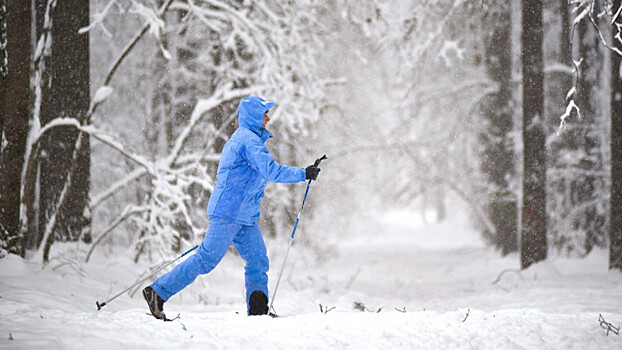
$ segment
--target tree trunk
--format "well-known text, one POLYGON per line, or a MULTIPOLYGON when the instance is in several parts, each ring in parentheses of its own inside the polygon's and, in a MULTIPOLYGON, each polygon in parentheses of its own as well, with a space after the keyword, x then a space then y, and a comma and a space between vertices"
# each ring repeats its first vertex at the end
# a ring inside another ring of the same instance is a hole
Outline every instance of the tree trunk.
POLYGON ((546 232, 546 155, 545 132, 543 116, 544 109, 543 60, 542 42, 543 38, 542 15, 542 5, 541 1, 522 0, 522 33, 523 107, 523 141, 524 155, 522 221, 520 255, 522 269, 527 268, 533 263, 546 259, 548 250, 546 232))
MULTIPOLYGON (((48 222, 56 214, 56 229, 49 239, 74 240, 83 239, 90 242, 90 212, 88 208, 88 202, 90 183, 90 147, 87 134, 83 135, 85 139, 78 153, 76 170, 72 179, 72 184, 68 190, 69 200, 61 213, 55 213, 59 197, 71 167, 73 153, 78 137, 78 131, 72 128, 59 127, 51 130, 41 138, 40 188, 38 241, 42 238, 48 222)), ((89 62, 89 34, 79 34, 78 30, 89 25, 89 2, 81 2, 77 4, 66 1, 60 1, 52 12, 53 23, 52 28, 52 46, 47 68, 50 79, 50 89, 44 92, 41 110, 41 122, 43 126, 56 118, 74 118, 85 124, 90 101, 89 62)), ((40 19, 45 12, 37 12, 37 23, 41 23, 40 19)))
MULTIPOLYGON (((622 273, 622 57, 616 53, 611 52, 611 136, 611 188, 610 211, 610 246, 609 269, 618 268, 622 273)), ((612 31, 613 45, 622 51, 622 42, 614 37, 622 31, 622 19, 619 15, 615 22, 619 27, 613 26, 612 31)), ((622 0, 615 0, 613 7, 614 11, 622 6, 622 0)))
MULTIPOLYGON (((566 96, 573 86, 573 74, 565 70, 554 70, 547 75, 545 82, 545 110, 547 115, 548 125, 547 134, 550 139, 548 154, 548 187, 547 206, 549 213, 555 213, 555 218, 552 218, 548 233, 548 239, 552 247, 570 252, 576 251, 575 232, 568 229, 574 207, 570 193, 571 185, 574 180, 575 173, 571 170, 574 166, 566 155, 575 151, 579 121, 576 113, 566 120, 564 128, 560 131, 560 116, 564 114, 568 102, 566 96)), ((553 47, 553 55, 557 63, 562 65, 570 70, 572 66, 572 52, 570 32, 571 26, 569 5, 567 0, 556 0, 550 4, 549 13, 560 13, 560 24, 558 36, 550 38, 560 44, 553 47)))
MULTIPOLYGON (((26 1, 9 1, 6 7, 6 12, 0 15, 0 28, 2 32, 0 63, 4 67, 0 71, 0 78, 2 85, 0 100, 0 123, 2 127, 0 134, 1 155, 0 162, 0 243, 4 249, 11 253, 23 255, 23 246, 21 238, 19 223, 20 207, 20 181, 26 147, 29 115, 30 79, 30 56, 31 14, 30 3, 26 1), (3 30, 6 23, 6 32, 3 30)), ((0 12, 4 12, 4 1, 2 1, 0 12)))
MULTIPOLYGON (((577 231, 584 235, 584 254, 588 253, 596 246, 605 246, 606 214, 603 208, 604 201, 599 201, 600 196, 605 192, 605 180, 602 175, 595 175, 603 172, 603 156, 601 134, 600 129, 605 126, 600 117, 602 113, 598 99, 602 93, 600 81, 603 73, 603 64, 604 58, 601 52, 600 42, 598 34, 592 23, 586 18, 578 25, 579 41, 579 54, 583 62, 580 67, 580 77, 577 90, 579 105, 581 109, 580 131, 575 142, 582 157, 579 161, 577 166, 579 175, 575 176, 571 185, 572 197, 577 199, 573 206, 584 208, 576 215, 575 224, 577 231), (600 203, 598 204, 585 204, 587 203, 600 203)), ((596 21, 599 11, 596 6, 593 15, 596 21)))
MULTIPOLYGON (((8 66, 6 46, 7 42, 6 4, 5 0, 0 0, 0 105, 4 105, 6 91, 8 87, 7 82, 7 73, 8 66)), ((0 112, 0 165, 2 161, 2 157, 1 155, 4 144, 4 127, 6 108, 3 108, 0 112)))
POLYGON ((501 248, 503 256, 518 250, 517 229, 517 204, 516 199, 510 188, 510 181, 514 176, 515 170, 513 144, 510 134, 513 130, 512 103, 511 21, 510 6, 500 4, 497 12, 492 20, 494 27, 492 34, 486 45, 486 70, 489 78, 498 85, 498 91, 484 101, 484 116, 487 123, 487 133, 481 136, 485 148, 483 156, 483 169, 493 189, 487 210, 496 230, 492 235, 497 247, 501 248))

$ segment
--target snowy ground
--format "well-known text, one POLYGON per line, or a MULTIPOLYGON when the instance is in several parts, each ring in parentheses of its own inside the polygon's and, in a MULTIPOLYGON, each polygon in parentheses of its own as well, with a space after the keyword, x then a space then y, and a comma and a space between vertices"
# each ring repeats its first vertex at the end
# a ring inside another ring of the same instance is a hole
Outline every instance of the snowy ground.
MULTIPOLYGON (((306 254, 302 245, 294 245, 275 303, 280 318, 246 317, 243 301, 243 263, 231 253, 212 274, 199 278, 192 286, 170 300, 165 306, 168 317, 182 313, 174 322, 163 322, 146 315, 146 307, 139 293, 122 296, 98 312, 94 301, 104 301, 134 281, 147 266, 133 264, 129 258, 111 258, 101 253, 87 265, 70 259, 53 261, 46 267, 11 256, 0 261, 0 348, 5 349, 131 349, 138 348, 161 349, 323 349, 514 349, 622 349, 622 335, 607 334, 599 325, 599 314, 615 326, 622 326, 622 274, 607 270, 607 252, 598 250, 583 260, 554 257, 525 271, 518 272, 518 256, 501 257, 494 251, 484 248, 477 235, 459 218, 449 223, 423 226, 403 213, 393 213, 338 241, 335 257, 319 263, 306 254), (361 311, 353 308, 355 301, 370 311, 361 311), (321 313, 319 304, 330 312, 321 313)), ((272 258, 271 283, 273 288, 287 241, 268 241, 272 258)), ((302 225, 298 235, 306 234, 302 225)))

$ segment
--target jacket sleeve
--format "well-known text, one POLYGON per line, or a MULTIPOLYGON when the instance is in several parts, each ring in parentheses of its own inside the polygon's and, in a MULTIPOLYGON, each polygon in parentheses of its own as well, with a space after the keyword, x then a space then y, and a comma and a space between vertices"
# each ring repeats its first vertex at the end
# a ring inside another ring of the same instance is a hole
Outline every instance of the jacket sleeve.
POLYGON ((304 169, 298 167, 285 165, 277 163, 269 152, 266 146, 259 141, 254 142, 254 140, 245 144, 245 155, 253 169, 257 171, 261 176, 272 182, 283 183, 294 183, 304 181, 306 176, 304 169))

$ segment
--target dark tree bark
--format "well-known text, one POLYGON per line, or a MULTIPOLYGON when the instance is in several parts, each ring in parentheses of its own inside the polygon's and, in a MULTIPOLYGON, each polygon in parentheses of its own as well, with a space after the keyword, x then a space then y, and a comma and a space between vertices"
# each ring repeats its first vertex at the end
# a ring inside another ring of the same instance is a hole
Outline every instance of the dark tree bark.
POLYGON ((542 44, 543 37, 542 18, 542 5, 541 1, 522 0, 522 40, 523 99, 523 139, 524 155, 522 221, 520 255, 522 269, 527 268, 533 263, 546 259, 548 250, 547 242, 546 211, 546 155, 545 130, 543 117, 544 107, 543 55, 542 44))
MULTIPOLYGON (((609 268, 622 270, 622 57, 615 52, 611 52, 611 151, 611 188, 610 211, 610 247, 609 268)), ((615 38, 616 33, 620 34, 615 25, 622 26, 622 19, 619 15, 612 29, 612 35, 614 46, 622 51, 622 43, 615 38)), ((622 0, 614 0, 612 8, 617 9, 622 6, 622 0)))
MULTIPOLYGON (((0 105, 4 105, 4 100, 7 88, 7 84, 6 80, 8 64, 6 48, 7 42, 6 12, 6 0, 0 0, 0 105)), ((3 108, 0 112, 0 165, 2 161, 1 153, 4 142, 4 124, 6 109, 3 108)))
MULTIPOLYGON (((82 143, 77 157, 75 170, 68 193, 69 200, 60 213, 56 213, 59 197, 72 165, 74 149, 78 138, 78 131, 73 128, 58 127, 51 130, 42 137, 41 141, 39 224, 36 246, 40 244, 48 222, 52 216, 56 215, 56 229, 49 239, 74 240, 81 238, 90 241, 90 212, 88 208, 88 202, 90 183, 90 147, 87 134, 82 136, 86 138, 82 143)), ((50 88, 44 92, 41 109, 41 122, 43 126, 56 118, 74 118, 85 124, 90 101, 89 62, 89 34, 79 34, 78 30, 89 25, 89 1, 78 2, 60 1, 52 11, 52 46, 47 68, 50 80, 50 88)), ((41 10, 37 14, 37 25, 42 25, 41 17, 46 13, 41 10)), ((37 0, 37 8, 41 9, 46 2, 37 0)))
POLYGON ((482 168, 493 188, 487 210, 496 232, 490 233, 497 247, 501 248, 503 256, 518 250, 517 228, 517 201, 511 190, 509 181, 514 177, 515 169, 513 143, 510 135, 513 130, 512 105, 512 91, 511 80, 512 76, 511 43, 511 16, 509 4, 499 4, 496 13, 492 14, 489 22, 494 26, 492 33, 486 44, 486 57, 485 61, 487 76, 498 85, 498 91, 487 98, 484 102, 483 114, 487 124, 486 133, 481 136, 484 148, 482 168))
MULTIPOLYGON (((8 252, 23 255, 23 248, 19 226, 20 202, 20 183, 27 138, 29 113, 30 79, 30 39, 31 31, 30 26, 31 20, 30 3, 26 1, 9 1, 6 5, 6 19, 2 13, 1 24, 4 38, 4 26, 6 22, 6 41, 2 40, 2 69, 0 73, 2 84, 0 99, 0 123, 5 137, 0 136, 1 151, 0 172, 0 243, 8 252)), ((2 1, 2 8, 6 4, 2 1)))

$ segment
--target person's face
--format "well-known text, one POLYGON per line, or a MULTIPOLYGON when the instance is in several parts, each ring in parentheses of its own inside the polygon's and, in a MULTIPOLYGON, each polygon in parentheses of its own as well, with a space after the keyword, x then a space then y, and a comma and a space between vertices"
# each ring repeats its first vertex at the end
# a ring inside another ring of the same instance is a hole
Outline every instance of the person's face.
POLYGON ((268 112, 266 111, 263 117, 263 128, 266 128, 267 125, 270 120, 269 115, 268 117, 268 112))

